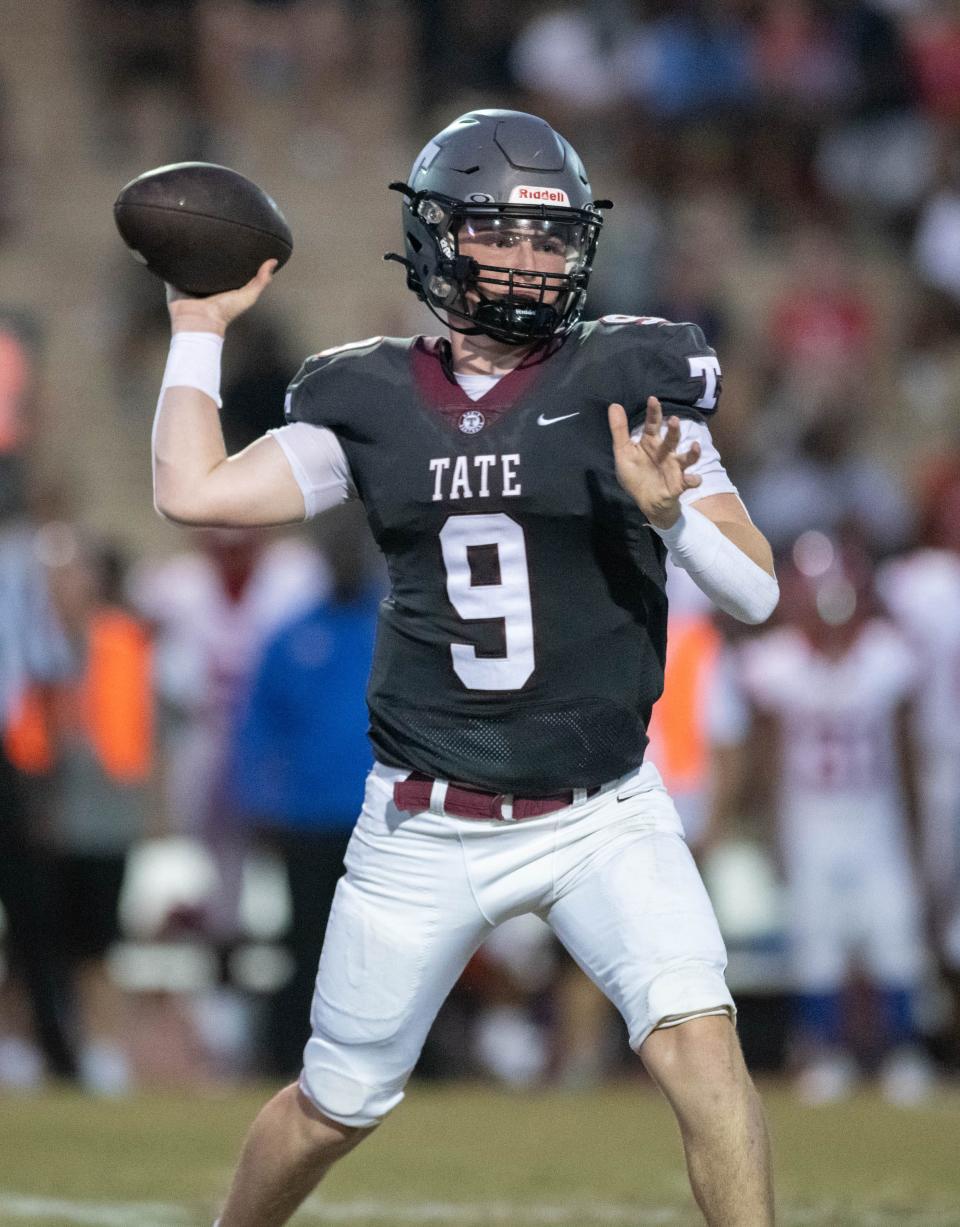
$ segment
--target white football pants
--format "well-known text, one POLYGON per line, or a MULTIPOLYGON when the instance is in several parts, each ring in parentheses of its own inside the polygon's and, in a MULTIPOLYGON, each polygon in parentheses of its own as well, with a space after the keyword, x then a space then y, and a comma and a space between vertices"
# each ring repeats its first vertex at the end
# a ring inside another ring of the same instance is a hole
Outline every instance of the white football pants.
POLYGON ((408 773, 377 764, 368 777, 363 808, 346 855, 347 872, 338 885, 323 948, 311 1013, 312 1035, 305 1049, 301 1088, 318 1109, 333 1120, 352 1126, 372 1126, 398 1104, 436 1013, 476 949, 496 925, 510 917, 532 911, 546 921, 571 955, 622 1013, 635 1051, 653 1029, 707 1014, 736 1013, 724 979, 726 955, 713 910, 685 842, 677 813, 655 766, 649 762, 587 800, 547 815, 514 823, 399 811, 392 802, 393 783, 408 773))

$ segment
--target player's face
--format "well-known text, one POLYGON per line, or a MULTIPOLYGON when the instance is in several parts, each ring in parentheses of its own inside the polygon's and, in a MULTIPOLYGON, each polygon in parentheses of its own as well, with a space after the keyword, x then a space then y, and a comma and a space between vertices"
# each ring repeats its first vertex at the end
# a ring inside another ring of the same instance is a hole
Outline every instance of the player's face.
POLYGON ((548 305, 555 302, 562 288, 561 282, 551 278, 562 278, 576 266, 582 248, 583 228, 580 224, 534 219, 468 215, 462 222, 457 235, 459 252, 486 268, 480 273, 481 288, 486 297, 501 297, 510 294, 539 298, 548 305), (497 270, 503 270, 504 274, 514 273, 512 280, 508 275, 498 276, 497 270))
POLYGON ((790 560, 780 571, 781 593, 780 620, 794 626, 818 649, 829 655, 837 655, 845 651, 856 638, 870 612, 870 580, 868 559, 854 548, 844 551, 822 533, 808 530, 795 542, 790 560))

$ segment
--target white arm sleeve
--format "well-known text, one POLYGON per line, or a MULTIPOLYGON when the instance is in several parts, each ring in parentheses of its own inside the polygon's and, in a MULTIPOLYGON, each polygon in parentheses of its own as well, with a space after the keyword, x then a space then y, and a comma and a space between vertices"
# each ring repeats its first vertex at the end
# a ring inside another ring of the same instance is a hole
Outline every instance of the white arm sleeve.
POLYGON ((296 422, 268 431, 282 449, 303 495, 307 519, 355 497, 357 493, 345 453, 334 433, 326 428, 303 422, 296 422))
POLYGON ((675 563, 687 572, 698 586, 718 607, 738 620, 750 624, 760 624, 771 615, 779 598, 778 581, 726 537, 714 523, 694 506, 682 507, 679 519, 668 530, 650 526, 665 542, 675 563))

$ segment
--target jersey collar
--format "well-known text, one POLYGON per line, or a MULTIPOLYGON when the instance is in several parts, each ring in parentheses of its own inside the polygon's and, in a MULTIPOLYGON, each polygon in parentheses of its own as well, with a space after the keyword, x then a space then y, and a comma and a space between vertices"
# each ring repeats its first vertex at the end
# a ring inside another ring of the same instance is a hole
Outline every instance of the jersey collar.
POLYGON ((545 360, 557 351, 562 343, 562 337, 536 349, 516 367, 504 375, 477 401, 469 397, 456 380, 452 372, 449 342, 444 338, 421 336, 416 338, 411 351, 411 364, 415 386, 424 404, 452 423, 456 423, 464 412, 472 409, 481 411, 489 424, 520 403, 539 379, 545 360))

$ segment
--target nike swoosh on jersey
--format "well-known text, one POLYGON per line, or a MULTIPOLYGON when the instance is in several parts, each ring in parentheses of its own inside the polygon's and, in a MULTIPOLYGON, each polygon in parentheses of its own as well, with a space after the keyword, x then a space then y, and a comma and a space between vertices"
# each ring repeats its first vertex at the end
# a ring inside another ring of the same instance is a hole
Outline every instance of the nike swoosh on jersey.
POLYGON ((547 418, 541 413, 537 419, 537 424, 543 426, 566 420, 575 416, 578 416, 580 411, 577 412, 552 418, 547 418))

